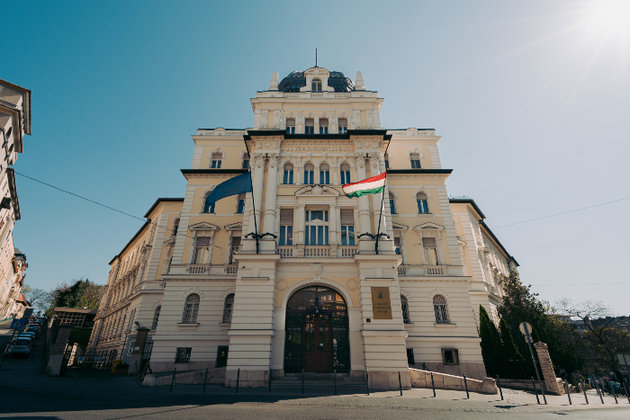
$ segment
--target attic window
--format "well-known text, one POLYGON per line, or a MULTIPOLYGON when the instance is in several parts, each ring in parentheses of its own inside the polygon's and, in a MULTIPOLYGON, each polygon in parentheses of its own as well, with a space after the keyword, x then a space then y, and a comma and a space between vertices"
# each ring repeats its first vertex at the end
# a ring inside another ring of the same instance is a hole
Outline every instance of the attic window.
POLYGON ((322 83, 321 79, 313 79, 312 82, 312 91, 315 92, 321 92, 322 90, 322 83))

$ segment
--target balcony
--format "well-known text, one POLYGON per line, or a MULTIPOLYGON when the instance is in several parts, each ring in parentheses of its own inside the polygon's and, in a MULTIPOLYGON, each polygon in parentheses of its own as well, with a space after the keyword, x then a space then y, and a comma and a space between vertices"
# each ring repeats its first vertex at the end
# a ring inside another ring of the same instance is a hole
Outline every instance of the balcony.
POLYGON ((204 264, 171 264, 168 275, 183 275, 202 276, 200 275, 223 277, 227 275, 231 276, 235 276, 238 268, 237 264, 220 264, 216 265, 204 264))
POLYGON ((277 249, 281 258, 291 258, 295 257, 306 258, 353 258, 358 252, 358 246, 354 246, 342 245, 338 246, 330 245, 294 245, 290 246, 278 246, 277 249))
POLYGON ((432 277, 441 276, 458 275, 462 274, 456 273, 457 269, 457 266, 439 265, 399 265, 398 268, 398 276, 409 276, 432 277))

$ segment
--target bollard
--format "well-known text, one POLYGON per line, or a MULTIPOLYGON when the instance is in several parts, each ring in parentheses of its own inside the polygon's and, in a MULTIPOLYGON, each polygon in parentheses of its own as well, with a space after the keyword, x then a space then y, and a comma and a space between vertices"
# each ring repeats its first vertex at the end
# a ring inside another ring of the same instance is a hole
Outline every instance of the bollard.
POLYGON ((334 378, 334 395, 337 395, 337 380, 336 369, 333 370, 334 378))
POLYGON ((463 375, 464 384, 467 396, 467 399, 470 399, 469 392, 467 384, 467 380, 465 372, 463 375))
POLYGON ((206 368, 205 373, 204 379, 203 392, 204 394, 206 391, 207 381, 208 369, 209 368, 206 368))
POLYGON ((240 368, 238 368, 237 373, 236 387, 235 391, 237 394, 239 389, 240 375, 240 368))
POLYGON ((589 402, 586 390, 585 384, 583 379, 581 380, 581 384, 583 391, 584 395, 586 404, 589 405, 589 402))
POLYGON ((566 380, 564 380, 564 385, 565 391, 568 397, 569 405, 572 405, 572 401, 568 384, 566 380))
POLYGON ((618 404, 617 394, 616 393, 612 382, 613 381, 609 382, 610 388, 615 400, 615 403, 618 404))
POLYGON ((367 395, 370 395, 369 381, 369 377, 367 369, 365 372, 365 376, 366 388, 367 395))
POLYGON ((399 386, 400 396, 403 396, 402 386, 401 379, 401 374, 399 370, 398 375, 399 386))
POLYGON ((304 369, 302 369, 301 387, 301 393, 304 394, 304 369))
POLYGON ((532 384, 536 397, 538 405, 540 405, 540 400, 538 394, 538 393, 535 382, 533 377, 530 379, 532 380, 532 384))
POLYGON ((602 404, 604 404, 603 393, 603 392, 600 388, 600 386, 597 380, 595 380, 595 384, 598 396, 599 396, 602 404))
POLYGON ((170 387, 170 391, 168 392, 172 392, 175 381, 176 369, 174 369, 174 370, 171 383, 170 387))
POLYGON ((500 382, 500 378, 499 375, 496 376, 497 384, 500 394, 500 399, 502 400, 504 399, 503 396, 502 390, 500 382))
POLYGON ((628 400, 629 405, 630 403, 630 396, 628 392, 627 386, 626 385, 624 381, 623 385, 626 397, 628 400))
POLYGON ((272 387, 272 372, 271 367, 269 371, 268 384, 268 392, 271 393, 272 387))
POLYGON ((432 386, 433 396, 435 399, 436 395, 436 391, 435 387, 434 378, 433 372, 431 372, 431 378, 432 386))

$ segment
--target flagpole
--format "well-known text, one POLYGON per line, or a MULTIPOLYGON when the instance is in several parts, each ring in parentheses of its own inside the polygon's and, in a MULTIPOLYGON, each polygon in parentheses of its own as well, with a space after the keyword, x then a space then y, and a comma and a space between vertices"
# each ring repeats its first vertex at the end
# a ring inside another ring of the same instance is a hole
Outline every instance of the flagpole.
POLYGON ((244 138, 244 142, 249 160, 250 163, 248 168, 250 176, 250 184, 252 192, 251 194, 252 200, 253 215, 254 223, 254 236, 256 243, 256 254, 259 254, 259 239, 257 222, 255 204, 253 183, 252 178, 251 163, 252 161, 249 149, 247 143, 244 138))
MULTIPOLYGON (((375 240, 375 252, 377 256, 379 254, 378 245, 380 234, 381 222, 384 215, 384 208, 383 206, 384 202, 384 198, 385 188, 387 184, 386 179, 387 181, 387 174, 385 177, 385 182, 384 182, 382 195, 381 206, 379 210, 380 211, 379 220, 376 237, 375 240)), ((386 155, 390 144, 391 144, 391 140, 390 140, 387 145, 387 146, 383 155, 384 156, 386 155)), ((387 168, 385 168, 385 173, 387 172, 387 168)))

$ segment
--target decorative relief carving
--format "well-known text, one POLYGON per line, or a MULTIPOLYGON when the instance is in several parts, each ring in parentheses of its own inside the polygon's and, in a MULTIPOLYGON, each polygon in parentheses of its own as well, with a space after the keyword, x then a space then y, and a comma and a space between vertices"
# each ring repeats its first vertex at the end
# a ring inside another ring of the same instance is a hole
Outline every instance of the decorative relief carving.
POLYGON ((309 185, 300 189, 295 192, 295 196, 320 196, 324 195, 333 196, 338 196, 341 194, 337 190, 331 187, 324 185, 309 185))

